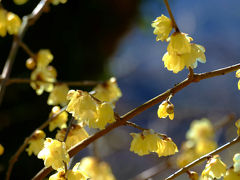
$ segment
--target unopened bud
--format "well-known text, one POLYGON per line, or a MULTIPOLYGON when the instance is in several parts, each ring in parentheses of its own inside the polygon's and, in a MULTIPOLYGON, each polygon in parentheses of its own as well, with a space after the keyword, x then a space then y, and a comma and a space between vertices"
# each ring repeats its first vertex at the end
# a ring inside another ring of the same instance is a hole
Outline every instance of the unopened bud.
POLYGON ((171 103, 170 102, 167 106, 166 110, 168 114, 170 114, 174 113, 174 105, 171 103))

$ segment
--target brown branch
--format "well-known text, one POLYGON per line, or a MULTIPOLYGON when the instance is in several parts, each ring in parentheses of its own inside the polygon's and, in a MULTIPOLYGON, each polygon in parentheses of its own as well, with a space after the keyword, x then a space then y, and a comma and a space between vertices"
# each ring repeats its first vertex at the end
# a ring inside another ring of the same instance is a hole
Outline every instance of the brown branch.
MULTIPOLYGON (((217 70, 209 72, 198 74, 194 74, 192 78, 183 80, 183 81, 176 85, 171 89, 169 89, 163 93, 145 103, 138 107, 130 111, 124 115, 119 120, 108 126, 103 130, 100 131, 95 134, 87 139, 71 148, 68 152, 71 158, 73 156, 86 147, 94 141, 103 136, 112 130, 116 128, 125 124, 125 122, 131 119, 136 116, 142 112, 166 99, 170 94, 174 94, 178 92, 189 85, 190 84, 194 82, 198 82, 201 80, 206 79, 217 76, 223 75, 237 70, 240 69, 240 63, 235 65, 234 65, 217 70)), ((32 179, 35 180, 39 180, 45 177, 50 173, 52 169, 50 168, 44 168, 32 179)))
POLYGON ((126 121, 124 125, 126 126, 130 126, 133 127, 142 131, 147 130, 149 129, 147 129, 142 127, 132 122, 127 121, 127 123, 126 121))
POLYGON ((17 37, 18 38, 14 37, 10 52, 4 66, 1 76, 3 79, 0 84, 0 105, 1 105, 5 91, 6 87, 6 84, 10 76, 11 71, 19 46, 17 38, 20 40, 23 38, 26 31, 28 27, 34 23, 40 16, 43 13, 44 9, 48 4, 48 0, 41 0, 34 10, 33 10, 31 14, 23 17, 23 20, 18 34, 17 37))
MULTIPOLYGON (((28 84, 32 82, 39 83, 50 83, 55 85, 60 84, 66 84, 70 86, 94 86, 102 82, 94 81, 87 80, 83 81, 59 81, 52 83, 54 82, 43 81, 27 79, 28 78, 11 78, 7 80, 6 86, 16 83, 17 84, 28 84)), ((0 82, 1 82, 5 79, 0 77, 0 82)))
POLYGON ((174 27, 176 32, 180 32, 180 31, 177 25, 174 17, 172 13, 171 9, 169 5, 168 0, 164 0, 164 2, 166 6, 170 17, 172 22, 173 26, 174 27))
POLYGON ((29 56, 30 57, 35 60, 36 63, 36 54, 34 53, 33 52, 24 42, 17 37, 16 37, 18 45, 26 52, 29 56))
POLYGON ((230 142, 227 143, 213 151, 203 156, 187 165, 165 179, 166 180, 171 180, 177 177, 186 172, 192 167, 202 162, 212 156, 219 153, 224 150, 237 143, 240 142, 240 136, 238 136, 238 137, 234 139, 230 142))
POLYGON ((41 130, 45 128, 49 123, 49 122, 55 118, 64 111, 66 110, 66 106, 62 108, 59 112, 48 118, 48 120, 43 123, 43 124, 33 131, 31 135, 25 139, 24 143, 22 144, 16 152, 11 158, 9 162, 9 164, 6 176, 6 180, 9 180, 10 178, 11 173, 14 165, 20 155, 25 149, 28 144, 29 141, 37 130, 41 130))

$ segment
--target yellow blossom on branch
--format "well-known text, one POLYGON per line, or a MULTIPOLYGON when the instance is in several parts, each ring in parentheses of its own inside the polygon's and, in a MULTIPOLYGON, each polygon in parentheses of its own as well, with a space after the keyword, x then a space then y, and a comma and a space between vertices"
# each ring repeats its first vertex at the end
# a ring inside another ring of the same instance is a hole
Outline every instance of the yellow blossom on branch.
POLYGON ((18 34, 21 24, 21 19, 15 14, 11 12, 8 12, 7 15, 7 19, 6 24, 8 33, 11 35, 15 34, 14 35, 18 34))
POLYGON ((48 99, 47 101, 48 105, 58 105, 60 104, 62 106, 66 105, 68 101, 67 98, 66 99, 69 90, 68 86, 65 84, 58 84, 60 85, 55 85, 53 89, 49 95, 48 99))
POLYGON ((172 139, 168 137, 169 138, 166 138, 162 140, 162 138, 159 142, 158 140, 158 147, 156 152, 160 158, 162 156, 167 156, 175 154, 177 151, 178 153, 178 149, 176 145, 172 140, 172 139))
POLYGON ((174 106, 171 102, 167 101, 163 101, 159 106, 157 113, 159 118, 167 118, 165 117, 169 116, 169 119, 173 120, 174 118, 174 106))
MULTIPOLYGON (((68 149, 70 148, 76 144, 88 138, 89 136, 85 129, 79 125, 72 125, 67 137, 65 144, 66 144, 66 148, 68 149)), ((63 129, 58 131, 56 135, 56 139, 60 141, 63 141, 66 134, 66 128, 63 129)))
POLYGON ((103 83, 97 85, 93 90, 94 94, 93 95, 94 97, 101 101, 104 101, 112 103, 114 106, 114 104, 122 95, 121 90, 119 88, 115 77, 112 77, 107 81, 103 83))
POLYGON ((153 20, 152 27, 155 28, 153 32, 156 36, 157 34, 156 41, 162 40, 161 41, 167 40, 166 39, 168 38, 170 31, 171 33, 172 28, 173 28, 171 19, 170 19, 162 14, 159 18, 158 16, 154 21, 153 20))
POLYGON ((76 163, 72 170, 68 170, 66 175, 67 179, 68 180, 85 180, 89 179, 89 177, 86 172, 84 172, 81 168, 80 163, 76 163))
POLYGON ((51 63, 54 57, 53 56, 50 50, 48 49, 42 49, 38 51, 36 59, 37 59, 37 67, 40 68, 44 68, 48 66, 49 64, 50 63, 51 63))
POLYGON ((239 180, 240 178, 240 173, 238 173, 234 172, 233 168, 229 168, 231 169, 228 169, 224 177, 224 180, 239 180))
POLYGON ((216 155, 214 156, 208 160, 204 170, 202 173, 202 177, 205 178, 215 178, 219 179, 223 176, 225 175, 226 171, 226 165, 223 163, 218 155, 216 155))
POLYGON ((65 168, 64 163, 68 164, 70 160, 69 156, 66 149, 65 143, 57 140, 54 140, 50 138, 46 138, 46 139, 44 143, 44 148, 39 152, 38 157, 39 159, 43 159, 44 161, 44 165, 47 167, 51 166, 52 168, 56 170, 60 168, 65 168))
MULTIPOLYGON (((64 111, 50 121, 49 124, 49 131, 53 131, 55 128, 59 127, 60 129, 65 128, 67 127, 66 123, 68 119, 68 113, 65 111, 64 111)), ((51 117, 60 112, 60 110, 61 110, 59 106, 54 106, 52 109, 50 114, 49 117, 51 117)))
POLYGON ((115 180, 115 178, 112 172, 111 168, 107 163, 103 161, 99 161, 97 158, 93 157, 85 157, 80 161, 80 165, 79 165, 78 169, 80 169, 90 176, 88 177, 92 180, 115 180))
POLYGON ((198 139, 200 140, 196 142, 196 146, 195 149, 196 153, 200 156, 204 155, 216 149, 217 148, 217 144, 214 140, 204 139, 198 139))
POLYGON ((65 172, 65 170, 61 168, 59 169, 58 169, 57 173, 54 174, 49 177, 49 180, 67 180, 65 172))
POLYGON ((41 151, 44 146, 44 139, 46 136, 44 132, 45 131, 40 130, 36 130, 33 135, 29 141, 29 147, 25 150, 27 151, 29 156, 31 156, 32 153, 37 156, 40 151, 41 151))

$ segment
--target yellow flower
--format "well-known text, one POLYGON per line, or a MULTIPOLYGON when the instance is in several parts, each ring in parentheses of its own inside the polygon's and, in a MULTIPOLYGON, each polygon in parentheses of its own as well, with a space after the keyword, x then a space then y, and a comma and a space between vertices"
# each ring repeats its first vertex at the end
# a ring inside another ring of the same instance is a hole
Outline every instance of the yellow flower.
POLYGON ((68 101, 67 98, 66 99, 69 90, 68 86, 65 84, 61 84, 59 85, 55 85, 49 96, 47 101, 48 105, 56 105, 60 104, 62 106, 66 105, 68 101))
POLYGON ((234 155, 233 159, 234 165, 233 164, 234 170, 234 172, 236 172, 240 173, 240 154, 238 153, 234 155))
MULTIPOLYGON (((72 125, 66 140, 65 145, 66 143, 66 148, 68 149, 75 145, 76 144, 88 138, 89 136, 85 129, 79 125, 72 125)), ((58 131, 56 135, 56 139, 60 141, 63 141, 66 133, 66 128, 63 129, 58 131)))
POLYGON ((229 168, 231 169, 228 169, 225 176, 224 175, 224 180, 239 180, 240 178, 240 174, 235 172, 234 172, 233 168, 229 168))
POLYGON ((204 47, 200 45, 194 44, 190 44, 190 52, 188 53, 183 54, 179 55, 175 53, 172 53, 172 54, 168 52, 165 53, 162 59, 164 62, 165 67, 170 71, 172 71, 175 73, 177 73, 182 70, 186 67, 196 68, 197 66, 197 62, 199 61, 203 63, 207 62, 206 61, 206 58, 204 53, 205 51, 204 47))
POLYGON ((158 16, 154 21, 153 20, 152 27, 155 28, 153 32, 156 36, 157 34, 156 41, 162 40, 161 41, 167 40, 166 39, 168 38, 169 34, 171 31, 173 27, 172 24, 171 19, 170 19, 162 14, 159 18, 158 16))
POLYGON ((49 49, 41 49, 37 54, 37 67, 42 68, 44 68, 48 66, 49 64, 50 63, 51 63, 54 57, 53 56, 49 49))
POLYGON ((189 139, 196 141, 198 141, 200 139, 212 139, 214 136, 214 131, 213 127, 211 123, 208 119, 204 118, 200 120, 195 120, 191 123, 190 128, 187 132, 186 134, 186 138, 189 139))
POLYGON ((29 156, 33 155, 32 154, 32 153, 37 156, 40 151, 41 151, 44 146, 44 139, 46 136, 44 132, 45 131, 40 130, 36 130, 34 133, 34 134, 29 141, 29 143, 28 141, 29 147, 25 150, 27 151, 29 156))
POLYGON ((186 150, 182 152, 177 157, 177 162, 176 162, 178 166, 179 167, 181 168, 192 162, 198 158, 200 157, 195 151, 192 147, 191 149, 186 150))
POLYGON ((177 151, 178 153, 178 149, 176 145, 172 140, 172 139, 168 137, 169 138, 166 138, 162 140, 158 141, 158 148, 156 152, 160 158, 162 156, 167 156, 175 154, 177 151))
POLYGON ((130 134, 133 138, 132 142, 131 143, 130 151, 132 151, 141 156, 148 154, 150 154, 150 152, 154 152, 157 151, 158 147, 158 141, 160 141, 161 140, 159 136, 151 129, 152 130, 145 130, 141 133, 130 133, 130 134))
POLYGON ((184 54, 192 52, 191 51, 191 46, 190 41, 192 41, 192 38, 187 35, 187 34, 179 32, 175 32, 171 35, 169 44, 167 48, 168 53, 171 55, 175 54, 176 55, 180 55, 184 54))
MULTIPOLYGON (((49 131, 53 131, 55 128, 59 127, 60 129, 65 128, 67 127, 66 123, 68 119, 68 115, 66 111, 64 111, 61 113, 56 117, 51 120, 49 124, 49 131)), ((60 113, 60 107, 58 106, 54 106, 52 109, 52 110, 49 116, 51 117, 58 113, 59 111, 60 113)))
POLYGON ((7 11, 5 9, 1 8, 0 9, 0 36, 4 37, 5 35, 6 37, 7 29, 7 11))
POLYGON ((160 105, 158 109, 158 112, 157 113, 159 118, 167 118, 165 117, 169 116, 169 119, 173 120, 174 118, 174 106, 171 102, 167 101, 163 101, 160 105))
POLYGON ((25 4, 28 0, 13 0, 16 5, 21 5, 25 4))
POLYGON ((87 180, 89 178, 87 174, 83 171, 82 171, 80 167, 80 163, 76 163, 72 170, 68 170, 66 175, 67 179, 68 180, 87 180))
POLYGON ((73 117, 81 123, 85 124, 84 125, 96 120, 97 116, 97 104, 95 100, 86 92, 78 90, 77 91, 71 90, 68 92, 67 99, 70 100, 66 110, 67 111, 72 114, 73 117))
POLYGON ((224 176, 226 172, 226 165, 223 163, 218 155, 213 156, 211 159, 208 160, 204 170, 203 169, 202 175, 203 177, 210 178, 216 178, 218 179, 222 177, 220 176, 224 176))
POLYGON ((93 157, 84 157, 80 162, 79 168, 88 174, 91 180, 115 180, 115 178, 112 172, 111 168, 106 162, 100 161, 97 159, 93 157))
POLYGON ((215 141, 206 139, 199 139, 201 140, 197 141, 196 145, 195 149, 196 147, 196 153, 200 155, 201 156, 206 154, 216 149, 217 147, 217 143, 215 141))
POLYGON ((0 143, 0 154, 1 156, 4 152, 4 148, 0 143))
POLYGON ((57 5, 61 3, 63 4, 67 2, 67 0, 52 0, 50 1, 53 5, 57 5))
POLYGON ((12 35, 14 34, 14 35, 18 34, 21 24, 21 19, 15 14, 11 12, 8 12, 7 15, 7 20, 6 24, 8 33, 12 35))
POLYGON ((58 169, 58 172, 54 174, 49 177, 49 180, 68 180, 65 176, 65 170, 63 169, 58 169))
POLYGON ((117 83, 116 78, 113 77, 109 80, 101 84, 99 84, 93 89, 94 93, 93 96, 99 100, 101 101, 105 101, 110 102, 114 104, 122 95, 121 91, 118 86, 117 83))
POLYGON ((26 61, 25 66, 28 68, 26 69, 33 70, 36 66, 36 61, 32 58, 28 58, 26 61))
MULTIPOLYGON (((240 135, 240 118, 237 122, 236 120, 235 126, 238 128, 237 133, 239 137, 240 135)), ((239 82, 240 82, 240 81, 239 80, 239 82)))
POLYGON ((88 125, 91 128, 95 128, 104 129, 107 124, 108 123, 112 123, 116 121, 114 117, 114 112, 111 105, 107 102, 104 102, 102 103, 97 106, 97 119, 91 120, 89 120, 88 125))
POLYGON ((31 82, 30 84, 33 89, 37 91, 35 92, 39 95, 41 95, 42 94, 44 90, 48 92, 50 92, 52 91, 54 86, 53 84, 56 80, 56 76, 57 76, 55 68, 51 66, 48 66, 44 68, 36 68, 31 74, 31 80, 36 81, 44 81, 42 82, 31 82))
POLYGON ((69 163, 70 159, 65 146, 65 143, 57 140, 54 140, 50 138, 46 138, 45 142, 44 143, 44 148, 39 152, 38 157, 39 159, 43 159, 44 161, 44 165, 47 167, 52 166, 52 168, 56 170, 60 168, 64 168, 64 161, 67 165, 69 163))

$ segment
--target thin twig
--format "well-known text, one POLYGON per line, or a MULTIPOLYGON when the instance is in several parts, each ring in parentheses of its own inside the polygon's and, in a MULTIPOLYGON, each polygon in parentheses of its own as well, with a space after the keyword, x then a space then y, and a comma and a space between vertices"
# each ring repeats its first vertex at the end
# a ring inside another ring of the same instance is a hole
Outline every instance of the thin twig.
MULTIPOLYGON (((70 157, 74 156, 76 154, 80 151, 99 138, 103 136, 111 131, 116 128, 125 124, 125 122, 131 119, 136 116, 142 112, 155 105, 166 99, 170 94, 174 94, 178 92, 186 87, 192 83, 197 82, 201 80, 211 78, 217 76, 223 75, 237 70, 240 69, 240 63, 231 66, 220 69, 214 71, 198 74, 194 74, 194 76, 190 79, 186 79, 181 82, 173 87, 172 89, 169 89, 163 93, 150 100, 138 107, 130 111, 121 117, 121 119, 111 124, 104 129, 91 136, 87 139, 78 144, 77 144, 68 151, 70 157)), ((33 180, 38 180, 42 179, 48 175, 52 170, 51 166, 48 168, 44 168, 33 177, 33 180)))
POLYGON ((6 180, 9 180, 10 178, 11 173, 14 165, 18 159, 18 158, 20 155, 25 149, 28 144, 29 140, 31 140, 32 137, 37 130, 41 130, 45 128, 50 122, 51 121, 64 111, 65 111, 67 106, 66 106, 62 108, 59 112, 48 118, 48 120, 46 121, 40 126, 35 130, 34 130, 30 136, 26 138, 24 142, 19 148, 16 152, 11 158, 9 162, 9 164, 6 176, 6 180))
POLYGON ((240 142, 240 136, 238 136, 238 137, 234 139, 230 142, 227 143, 213 151, 203 156, 187 165, 165 179, 166 180, 171 180, 179 176, 187 171, 192 167, 202 162, 211 156, 212 156, 219 153, 224 150, 237 143, 240 142))
POLYGON ((173 26, 174 27, 176 32, 180 32, 180 31, 177 25, 174 17, 172 13, 171 9, 169 5, 168 0, 164 0, 164 2, 166 6, 170 17, 172 22, 173 26))
POLYGON ((16 36, 17 42, 22 49, 33 59, 36 61, 36 54, 34 53, 33 52, 24 42, 17 37, 16 36))
POLYGON ((74 117, 72 116, 67 128, 65 136, 63 142, 66 142, 67 137, 71 129, 74 119, 74 117))
MULTIPOLYGON (((16 84, 28 84, 33 82, 36 83, 50 83, 55 85, 62 84, 66 84, 70 86, 94 86, 102 82, 94 81, 87 80, 83 81, 59 81, 52 83, 54 82, 43 81, 37 80, 33 80, 25 78, 11 78, 7 80, 6 85, 7 86, 15 83, 16 84)), ((0 77, 0 82, 1 82, 5 79, 0 77)))
POLYGON ((44 8, 48 5, 48 0, 41 0, 31 14, 23 17, 23 20, 19 31, 18 36, 13 38, 13 42, 7 59, 4 66, 1 76, 3 79, 0 84, 0 105, 1 105, 5 91, 6 87, 6 84, 10 76, 11 70, 19 47, 18 40, 16 39, 22 40, 23 37, 28 27, 34 23, 40 16, 43 12, 44 8))
POLYGON ((128 122, 125 122, 126 127, 127 126, 131 126, 142 131, 147 130, 149 129, 147 129, 142 127, 132 122, 126 121, 128 122))

